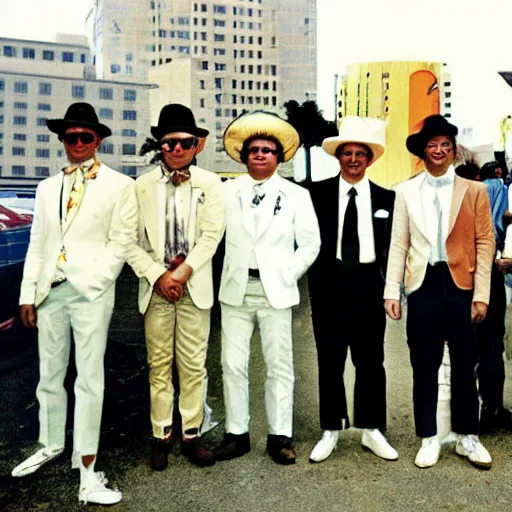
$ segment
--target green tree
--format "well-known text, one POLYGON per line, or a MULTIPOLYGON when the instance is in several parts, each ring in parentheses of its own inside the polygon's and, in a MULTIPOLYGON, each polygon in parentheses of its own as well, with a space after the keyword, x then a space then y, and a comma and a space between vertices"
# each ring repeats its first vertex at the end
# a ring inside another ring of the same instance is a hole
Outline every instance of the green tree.
POLYGON ((291 100, 284 103, 288 122, 297 130, 301 138, 301 143, 305 150, 306 174, 306 182, 311 182, 311 147, 316 146, 320 146, 325 138, 338 135, 338 133, 335 121, 324 120, 323 113, 318 107, 317 102, 310 100, 306 101, 301 104, 294 100, 291 100))

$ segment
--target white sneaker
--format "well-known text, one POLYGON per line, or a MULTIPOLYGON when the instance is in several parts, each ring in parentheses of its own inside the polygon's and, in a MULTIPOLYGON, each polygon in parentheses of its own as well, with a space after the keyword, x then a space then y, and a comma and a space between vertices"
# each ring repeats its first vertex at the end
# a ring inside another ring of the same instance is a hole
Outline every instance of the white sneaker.
POLYGON ((398 453, 389 443, 382 433, 377 429, 364 429, 362 436, 362 445, 373 452, 377 456, 387 460, 398 460, 398 453))
POLYGON ((485 447, 481 444, 477 435, 466 435, 464 436, 459 436, 455 450, 457 454, 467 457, 473 465, 479 468, 486 469, 490 469, 492 465, 492 460, 491 456, 485 447))
POLYGON ((13 477, 22 477, 33 473, 38 470, 41 466, 55 458, 63 452, 63 448, 45 448, 40 449, 34 454, 13 469, 11 473, 13 477))
POLYGON ((415 461, 416 466, 422 468, 426 468, 434 466, 438 462, 440 454, 441 449, 441 445, 437 436, 431 436, 433 437, 423 438, 421 447, 417 454, 415 461))
POLYGON ((323 434, 322 438, 315 446, 312 451, 310 455, 310 462, 321 462, 327 459, 331 454, 336 446, 339 436, 339 430, 326 430, 323 434))
POLYGON ((122 492, 116 489, 110 489, 105 486, 109 482, 105 477, 103 472, 84 471, 81 476, 79 495, 79 501, 85 504, 89 503, 105 505, 112 505, 122 501, 122 492))

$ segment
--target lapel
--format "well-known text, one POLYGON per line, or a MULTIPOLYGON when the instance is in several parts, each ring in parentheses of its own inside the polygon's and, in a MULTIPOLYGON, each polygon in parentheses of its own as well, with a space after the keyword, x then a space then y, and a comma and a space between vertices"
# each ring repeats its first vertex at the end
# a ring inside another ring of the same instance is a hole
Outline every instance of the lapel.
POLYGON ((370 187, 371 214, 372 218, 372 223, 374 239, 375 251, 377 258, 381 255, 382 228, 384 223, 378 224, 376 219, 375 214, 378 210, 383 209, 388 210, 387 205, 383 204, 381 200, 381 192, 378 186, 371 181, 369 181, 370 187))
POLYGON ((260 238, 270 226, 273 220, 276 203, 278 196, 283 195, 279 188, 280 182, 276 180, 279 176, 275 176, 276 181, 275 181, 270 189, 265 191, 265 197, 261 204, 256 208, 260 209, 257 225, 256 240, 260 238))
POLYGON ((236 179, 236 203, 240 211, 244 226, 248 234, 252 237, 254 237, 254 233, 252 228, 251 219, 252 212, 249 211, 250 205, 248 204, 247 197, 244 193, 244 184, 248 177, 244 176, 236 179))
POLYGON ((165 234, 166 189, 166 183, 160 183, 161 173, 159 166, 153 172, 152 179, 148 181, 141 193, 142 197, 141 204, 144 214, 144 226, 151 246, 156 251, 158 258, 163 258, 164 254, 165 234))
POLYGON ((423 208, 423 201, 421 195, 421 186, 425 178, 426 171, 424 171, 409 182, 404 190, 404 196, 406 200, 410 215, 418 229, 430 245, 427 233, 425 222, 425 214, 423 208))
POLYGON ((58 179, 55 180, 55 186, 51 189, 50 196, 49 200, 52 205, 52 217, 55 221, 56 224, 62 226, 66 213, 66 209, 63 205, 64 197, 66 193, 64 189, 64 172, 60 172, 58 179))
POLYGON ((454 180, 454 184, 450 212, 447 239, 453 228, 459 212, 462 202, 467 191, 469 187, 469 182, 463 179, 456 175, 454 180))
POLYGON ((324 237, 327 247, 325 248, 330 248, 329 253, 336 257, 339 221, 339 197, 340 175, 339 173, 337 176, 325 181, 324 186, 318 199, 324 205, 322 209, 324 213, 323 217, 326 228, 324 237))

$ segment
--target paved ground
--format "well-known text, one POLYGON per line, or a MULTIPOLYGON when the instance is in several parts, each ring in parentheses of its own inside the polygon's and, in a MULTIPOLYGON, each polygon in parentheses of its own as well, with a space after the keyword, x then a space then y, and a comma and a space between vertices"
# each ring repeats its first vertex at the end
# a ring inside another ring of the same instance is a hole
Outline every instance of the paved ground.
MULTIPOLYGON (((363 450, 360 444, 360 433, 350 430, 344 433, 336 451, 328 461, 314 465, 308 462, 309 452, 319 437, 316 353, 312 336, 309 308, 306 300, 295 310, 294 331, 296 377, 295 438, 299 462, 293 467, 275 465, 265 453, 266 427, 263 399, 264 365, 256 333, 251 364, 251 426, 252 452, 244 457, 203 469, 192 466, 180 454, 179 446, 174 447, 168 470, 154 474, 149 467, 148 451, 150 435, 147 374, 141 317, 135 312, 136 280, 128 270, 119 281, 117 305, 106 359, 107 377, 102 438, 98 468, 106 471, 110 479, 124 491, 124 501, 113 509, 120 511, 345 511, 508 511, 512 509, 512 435, 499 433, 481 438, 495 459, 493 468, 486 472, 477 470, 446 448, 437 467, 419 471, 413 463, 418 444, 413 431, 410 369, 403 322, 388 324, 386 347, 388 382, 389 440, 401 455, 397 462, 386 462, 363 450)), ((0 371, 0 511, 65 511, 82 510, 77 501, 78 473, 70 470, 70 437, 66 454, 28 478, 16 479, 10 477, 10 470, 30 452, 37 437, 37 405, 34 394, 37 381, 37 369, 34 340, 21 335, 0 338, 2 357, 0 371)), ((210 380, 209 401, 217 420, 223 418, 218 311, 214 309, 208 363, 210 380)), ((223 424, 204 436, 212 446, 221 440, 223 424)), ((507 378, 506 404, 512 407, 512 385, 507 378)), ((350 390, 353 377, 352 365, 347 364, 347 377, 350 390)), ((512 375, 512 365, 507 362, 507 375, 512 375)), ((302 281, 302 297, 306 296, 302 281)))

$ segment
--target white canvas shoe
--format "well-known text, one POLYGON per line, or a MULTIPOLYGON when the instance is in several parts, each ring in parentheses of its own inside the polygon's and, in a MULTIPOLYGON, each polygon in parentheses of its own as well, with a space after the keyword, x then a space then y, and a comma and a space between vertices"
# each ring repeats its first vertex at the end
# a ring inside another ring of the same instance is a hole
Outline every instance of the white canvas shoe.
POLYGON ((22 477, 34 473, 43 465, 57 457, 63 452, 63 448, 45 448, 40 449, 35 453, 13 469, 11 473, 13 477, 22 477))
POLYGON ((324 461, 329 457, 336 446, 339 436, 339 431, 335 430, 326 430, 323 434, 322 438, 315 446, 312 451, 310 455, 310 461, 315 463, 324 461))
POLYGON ((373 452, 376 455, 381 458, 388 460, 398 460, 398 453, 389 443, 382 433, 377 429, 364 429, 362 436, 362 445, 373 452))
POLYGON ((469 459, 472 464, 481 469, 490 469, 492 465, 492 460, 491 456, 485 447, 481 444, 477 435, 467 435, 463 436, 459 436, 455 449, 456 453, 469 459))
POLYGON ((81 475, 79 495, 79 501, 85 504, 90 503, 104 505, 112 505, 118 503, 122 500, 122 492, 116 489, 110 489, 105 486, 109 482, 105 477, 103 472, 96 472, 87 470, 85 471, 81 471, 81 475))
POLYGON ((440 454, 441 449, 441 445, 437 436, 431 436, 433 437, 423 438, 421 447, 417 454, 415 461, 416 466, 422 468, 426 468, 434 466, 438 462, 440 454))

